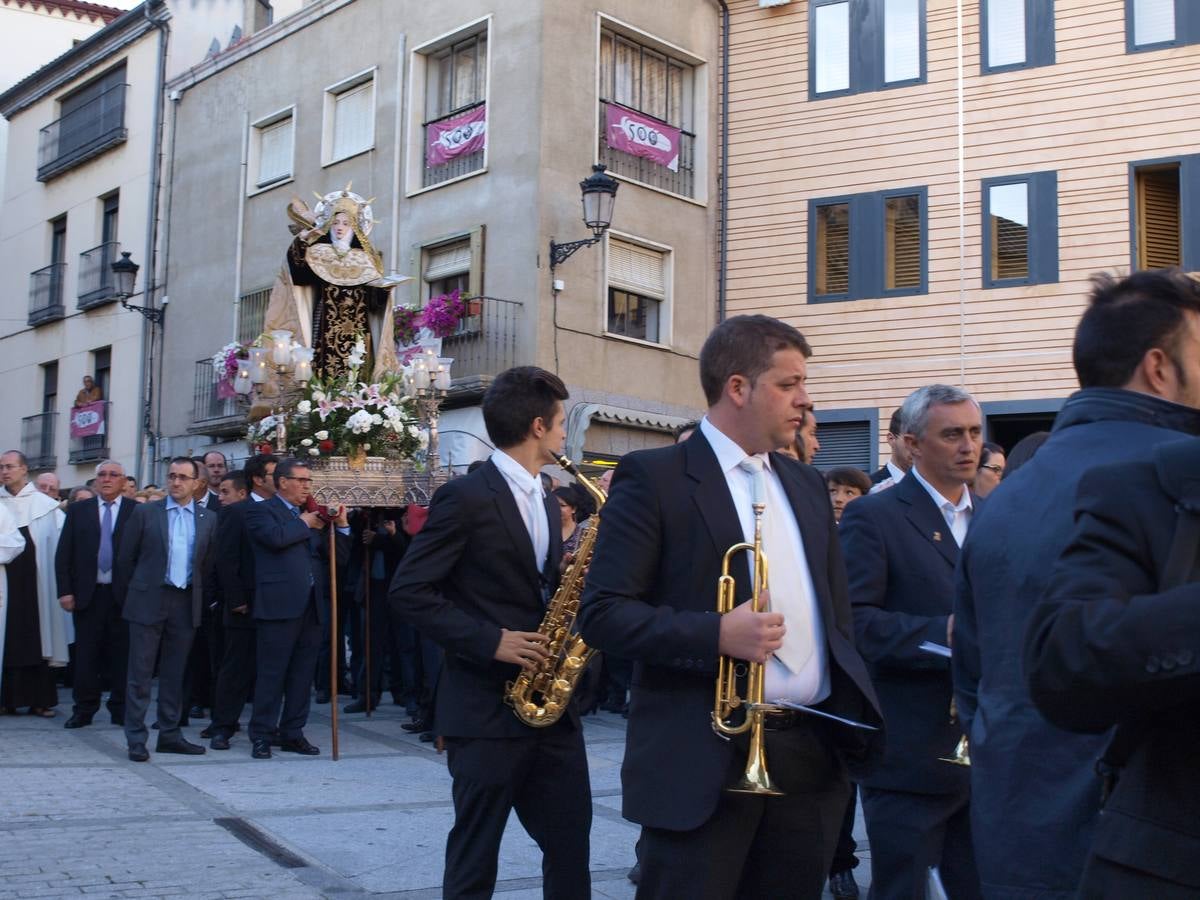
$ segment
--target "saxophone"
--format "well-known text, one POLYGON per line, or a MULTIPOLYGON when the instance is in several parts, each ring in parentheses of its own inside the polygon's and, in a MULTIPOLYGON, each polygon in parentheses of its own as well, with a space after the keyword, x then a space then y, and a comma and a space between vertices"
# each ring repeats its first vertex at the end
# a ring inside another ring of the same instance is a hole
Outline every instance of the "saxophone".
POLYGON ((554 461, 577 480, 596 502, 597 511, 584 526, 573 561, 568 566, 537 630, 548 639, 546 649, 549 655, 532 670, 524 670, 505 686, 505 699, 521 722, 533 727, 546 727, 558 721, 565 711, 575 688, 594 652, 574 630, 584 583, 584 577, 592 556, 600 518, 599 511, 606 501, 606 494, 597 486, 582 476, 565 456, 555 456, 554 461))

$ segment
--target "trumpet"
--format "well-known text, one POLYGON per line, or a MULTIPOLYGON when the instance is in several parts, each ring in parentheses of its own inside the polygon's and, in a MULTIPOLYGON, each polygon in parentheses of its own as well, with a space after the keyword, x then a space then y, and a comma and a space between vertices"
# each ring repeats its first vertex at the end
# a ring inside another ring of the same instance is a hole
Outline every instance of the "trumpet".
MULTIPOLYGON (((968 737, 964 734, 957 743, 955 749, 950 757, 940 757, 939 761, 961 766, 971 766, 968 737)), ((952 698, 950 708, 950 716, 952 722, 957 721, 957 706, 954 698, 952 698)))
MULTIPOLYGON (((716 734, 726 737, 750 732, 750 746, 744 774, 728 791, 766 796, 784 796, 771 778, 766 765, 764 742, 765 714, 781 708, 764 702, 765 663, 746 663, 747 684, 744 698, 738 694, 737 682, 741 661, 721 655, 718 665, 712 726, 716 734), (739 707, 746 707, 741 722, 734 724, 729 720, 739 707)), ((752 565, 752 586, 751 607, 754 612, 763 612, 761 595, 767 584, 768 563, 762 545, 762 519, 766 504, 761 497, 756 497, 753 504, 754 516, 754 543, 740 542, 733 545, 724 553, 717 595, 717 610, 721 615, 730 612, 735 606, 736 583, 730 572, 732 559, 739 553, 749 552, 752 565)))

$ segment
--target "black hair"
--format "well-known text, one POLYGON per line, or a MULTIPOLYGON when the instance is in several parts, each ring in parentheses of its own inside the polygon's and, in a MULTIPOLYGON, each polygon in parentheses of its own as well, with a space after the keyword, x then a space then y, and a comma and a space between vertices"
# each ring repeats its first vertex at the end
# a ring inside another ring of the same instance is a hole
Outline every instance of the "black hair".
POLYGON ((273 463, 278 464, 278 457, 272 454, 256 454, 246 461, 242 470, 248 485, 248 489, 252 490, 255 478, 267 479, 267 466, 273 463))
POLYGON ((780 350, 797 349, 807 358, 813 354, 811 348, 802 334, 792 326, 767 315, 739 315, 725 320, 710 333, 701 350, 699 359, 700 381, 708 403, 711 407, 718 402, 730 377, 740 374, 752 383, 770 367, 773 355, 780 350))
POLYGON ((1179 358, 1179 344, 1185 328, 1185 310, 1200 314, 1200 283, 1177 269, 1136 272, 1120 281, 1108 274, 1094 276, 1089 308, 1084 313, 1076 329, 1073 350, 1073 362, 1081 387, 1123 387, 1130 381, 1148 351, 1159 348, 1169 357, 1181 382, 1185 383, 1184 371, 1179 358))
POLYGON ((222 484, 227 481, 231 482, 235 491, 247 492, 249 487, 244 470, 230 470, 221 479, 222 484))
POLYGON ((898 437, 903 433, 902 408, 898 407, 892 412, 889 422, 888 429, 888 433, 898 437))
POLYGON ((1019 468, 1030 460, 1051 435, 1050 431, 1038 431, 1027 435, 1016 443, 1006 458, 1006 467, 1001 479, 1007 479, 1019 468))
POLYGON ((981 449, 980 462, 980 466, 987 464, 992 455, 997 454, 1004 455, 1006 450, 1000 445, 990 441, 983 441, 981 449))
POLYGON ((205 461, 208 455, 216 454, 222 457, 222 463, 228 464, 228 461, 225 455, 222 451, 213 449, 205 452, 200 458, 202 463, 206 465, 205 461))
POLYGON ((562 380, 552 373, 535 366, 522 366, 509 369, 499 374, 485 393, 482 403, 482 411, 487 432, 494 444, 501 449, 513 447, 525 440, 536 419, 541 418, 548 429, 558 403, 567 399, 569 394, 562 380))
POLYGON ((170 459, 168 465, 168 469, 172 466, 178 464, 191 464, 193 471, 193 478, 199 478, 200 468, 198 463, 194 458, 186 456, 177 456, 170 459))
POLYGON ((285 477, 293 477, 294 470, 300 468, 308 468, 308 463, 304 460, 294 457, 287 457, 278 461, 273 474, 273 480, 277 489, 279 487, 281 479, 285 477))
POLYGON ((842 485, 858 489, 862 495, 868 494, 872 486, 869 476, 858 468, 850 466, 832 468, 823 473, 826 485, 842 485))
POLYGON ((574 509, 574 520, 578 523, 583 522, 595 512, 595 504, 590 495, 582 487, 573 483, 555 488, 552 492, 554 496, 561 499, 574 509))

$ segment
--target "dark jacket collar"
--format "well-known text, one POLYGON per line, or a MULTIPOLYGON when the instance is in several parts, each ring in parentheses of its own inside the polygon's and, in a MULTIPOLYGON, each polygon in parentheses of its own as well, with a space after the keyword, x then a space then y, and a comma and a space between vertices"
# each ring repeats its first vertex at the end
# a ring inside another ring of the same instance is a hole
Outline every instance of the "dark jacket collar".
POLYGON ((1071 395, 1065 402, 1055 419, 1054 431, 1078 425, 1108 421, 1133 422, 1156 426, 1192 435, 1200 435, 1200 411, 1195 409, 1154 396, 1118 388, 1084 388, 1071 395))
MULTIPOLYGON (((909 475, 889 490, 893 497, 907 507, 906 518, 952 567, 957 564, 959 548, 943 515, 928 492, 917 479, 909 475)), ((972 520, 978 513, 978 499, 972 495, 972 520)))

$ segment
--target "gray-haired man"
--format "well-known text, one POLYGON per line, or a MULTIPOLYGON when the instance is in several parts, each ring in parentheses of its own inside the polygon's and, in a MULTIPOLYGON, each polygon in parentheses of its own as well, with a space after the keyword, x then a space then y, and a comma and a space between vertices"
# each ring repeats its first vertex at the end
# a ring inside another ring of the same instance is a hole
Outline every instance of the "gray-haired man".
POLYGON ((902 406, 905 445, 912 455, 912 469, 894 488, 865 497, 846 507, 840 528, 859 651, 868 664, 889 731, 884 760, 860 785, 871 852, 872 898, 924 898, 925 873, 930 866, 939 866, 948 895, 958 900, 980 897, 969 824, 969 770, 940 760, 951 756, 962 733, 951 717, 952 682, 949 659, 922 651, 925 642, 949 646, 952 626, 955 564, 979 502, 967 488, 977 471, 982 441, 981 410, 970 394, 954 386, 932 385, 914 391, 902 406))

